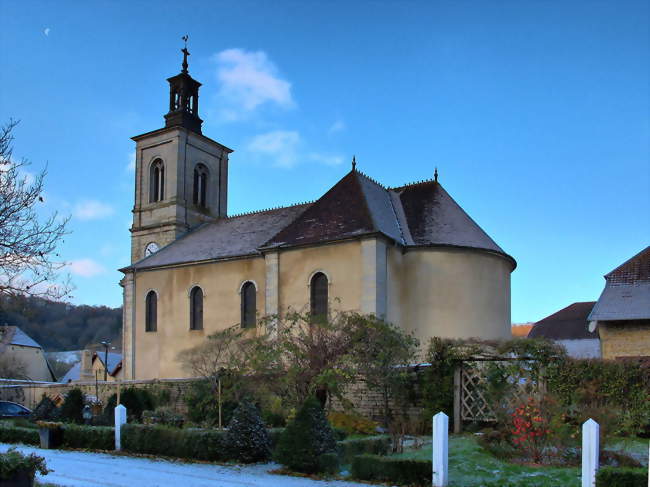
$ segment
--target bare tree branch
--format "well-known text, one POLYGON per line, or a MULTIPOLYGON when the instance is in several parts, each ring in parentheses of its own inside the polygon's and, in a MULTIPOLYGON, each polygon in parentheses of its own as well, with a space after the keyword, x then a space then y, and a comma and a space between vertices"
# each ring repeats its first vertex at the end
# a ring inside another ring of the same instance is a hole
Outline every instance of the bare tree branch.
POLYGON ((56 212, 44 219, 38 214, 37 207, 43 203, 43 192, 46 169, 32 177, 25 169, 30 163, 24 159, 17 161, 12 159, 13 145, 12 129, 17 125, 16 121, 11 120, 0 128, 0 296, 37 296, 52 299, 61 299, 69 296, 71 286, 69 276, 61 280, 59 274, 66 265, 55 251, 67 233, 66 228, 69 218, 60 218, 56 212))

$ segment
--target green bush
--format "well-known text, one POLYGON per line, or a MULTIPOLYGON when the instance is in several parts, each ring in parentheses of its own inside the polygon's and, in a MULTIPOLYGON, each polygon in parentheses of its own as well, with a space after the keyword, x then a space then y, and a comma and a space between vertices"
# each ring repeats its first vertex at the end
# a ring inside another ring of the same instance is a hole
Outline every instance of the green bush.
POLYGON ((20 443, 34 445, 40 445, 40 439, 38 429, 11 426, 5 423, 6 424, 0 424, 0 442, 5 443, 20 443))
POLYGON ((646 487, 648 480, 648 470, 645 468, 624 468, 604 467, 598 470, 596 478, 596 487, 646 487))
POLYGON ((354 457, 365 453, 379 455, 386 455, 388 452, 390 444, 390 438, 387 436, 377 436, 373 437, 354 439, 349 439, 337 442, 340 457, 343 464, 349 464, 353 462, 354 457))
MULTIPOLYGON (((212 426, 218 426, 219 416, 218 402, 209 382, 204 380, 193 382, 184 397, 188 410, 187 416, 191 422, 198 424, 206 424, 212 426)), ((221 414, 222 424, 225 425, 229 423, 233 413, 237 406, 237 403, 229 400, 224 400, 222 403, 221 414)), ((223 396, 226 396, 225 391, 222 391, 223 396)))
POLYGON ((138 453, 167 456, 185 459, 193 459, 209 461, 229 461, 225 440, 225 435, 222 431, 188 428, 181 429, 164 426, 155 426, 127 424, 122 427, 122 446, 124 450, 134 453, 138 453))
POLYGON ((108 427, 85 426, 72 424, 66 424, 61 427, 63 431, 62 446, 80 449, 103 450, 113 450, 115 446, 114 428, 108 427))
POLYGON ((274 450, 278 444, 281 436, 285 429, 286 428, 270 428, 267 430, 268 432, 271 445, 271 449, 274 450))
POLYGON ((351 470, 351 474, 353 478, 361 480, 387 482, 395 484, 414 486, 430 486, 432 474, 432 462, 427 460, 415 460, 401 459, 383 456, 366 454, 357 456, 353 460, 351 470))
POLYGON ((335 453, 323 453, 318 458, 319 472, 325 474, 333 475, 339 473, 340 465, 339 456, 335 453))
POLYGON ((54 421, 58 420, 60 415, 60 411, 51 399, 47 396, 44 393, 39 403, 33 410, 30 416, 31 421, 36 421, 40 420, 45 421, 54 421))
POLYGON ((228 430, 225 437, 226 442, 231 458, 244 463, 252 463, 267 460, 271 455, 271 441, 263 421, 256 407, 247 401, 243 401, 235 411, 229 424, 228 430))
POLYGON ((47 469, 44 458, 34 455, 36 454, 25 455, 15 450, 14 446, 5 453, 0 453, 0 480, 14 480, 16 475, 25 474, 28 478, 33 479, 36 472, 37 471, 43 475, 46 475, 51 471, 47 469))
POLYGON ((287 427, 281 436, 275 452, 275 457, 277 461, 292 470, 305 473, 320 473, 322 468, 319 457, 325 453, 337 453, 337 447, 333 431, 327 420, 318 400, 315 398, 311 398, 306 401, 293 420, 287 427))
POLYGON ((82 414, 84 405, 84 396, 82 391, 77 388, 73 388, 68 392, 60 409, 60 419, 65 422, 83 423, 83 418, 82 414))
POLYGON ((142 420, 143 424, 157 424, 170 426, 180 428, 184 425, 184 419, 182 415, 177 413, 169 407, 160 407, 153 411, 143 411, 142 416, 142 420))

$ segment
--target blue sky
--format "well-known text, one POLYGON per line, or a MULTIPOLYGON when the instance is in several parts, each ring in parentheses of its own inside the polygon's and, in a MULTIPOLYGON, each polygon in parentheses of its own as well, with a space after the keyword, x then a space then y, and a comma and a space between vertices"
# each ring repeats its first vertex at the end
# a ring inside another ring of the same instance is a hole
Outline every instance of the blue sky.
POLYGON ((234 149, 230 164, 229 213, 237 213, 317 198, 347 172, 354 153, 360 169, 389 186, 432 177, 436 165, 445 188, 519 264, 512 277, 512 321, 535 321, 573 302, 597 299, 605 282, 601 276, 650 244, 650 44, 649 9, 647 1, 333 1, 204 1, 126 1, 98 2, 0 0, 3 28, 0 32, 0 118, 21 120, 15 131, 15 156, 29 158, 35 171, 48 164, 46 208, 71 215, 70 234, 61 249, 76 286, 73 302, 117 306, 121 304, 120 267, 128 264, 134 177, 130 163, 135 146, 129 137, 162 127, 168 99, 167 78, 180 71, 182 35, 190 34, 190 73, 202 83, 201 110, 206 135, 234 149))

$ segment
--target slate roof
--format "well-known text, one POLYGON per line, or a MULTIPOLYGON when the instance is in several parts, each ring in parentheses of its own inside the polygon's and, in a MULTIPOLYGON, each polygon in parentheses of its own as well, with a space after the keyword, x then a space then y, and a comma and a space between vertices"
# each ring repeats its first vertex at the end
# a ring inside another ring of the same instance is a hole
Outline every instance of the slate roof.
POLYGON ((513 270, 517 263, 499 247, 453 199, 437 181, 426 181, 394 188, 387 188, 361 172, 353 169, 315 202, 222 219, 205 224, 150 256, 134 264, 131 268, 141 269, 199 261, 256 255, 266 250, 337 241, 368 235, 382 235, 405 247, 418 246, 451 246, 477 248, 501 254, 512 262, 513 270))
POLYGON ((641 320, 650 319, 650 246, 649 246, 627 261, 609 273, 605 275, 606 284, 604 289, 589 317, 589 321, 604 321, 641 320))
POLYGON ((2 332, 0 343, 7 345, 12 345, 29 347, 36 348, 42 348, 39 344, 30 337, 18 327, 14 326, 2 326, 0 329, 2 332))
POLYGON ((529 338, 544 338, 556 340, 593 339, 599 339, 597 331, 589 332, 588 327, 589 322, 588 316, 594 306, 595 302, 578 302, 572 304, 549 316, 535 323, 528 335, 529 338))
MULTIPOLYGON (((62 383, 66 383, 79 380, 81 371, 81 361, 77 361, 59 381, 62 383)), ((115 373, 122 361, 122 355, 117 353, 109 352, 108 355, 108 373, 111 375, 115 373)), ((93 355, 93 362, 95 358, 99 358, 102 363, 104 362, 104 354, 100 352, 93 355)))

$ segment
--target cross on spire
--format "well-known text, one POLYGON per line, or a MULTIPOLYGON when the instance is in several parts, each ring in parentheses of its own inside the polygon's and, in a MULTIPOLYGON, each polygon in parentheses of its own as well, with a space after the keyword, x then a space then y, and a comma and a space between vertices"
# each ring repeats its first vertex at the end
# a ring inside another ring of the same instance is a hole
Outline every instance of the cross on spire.
POLYGON ((355 171, 356 171, 356 158, 353 154, 352 165, 352 170, 355 171))
POLYGON ((180 50, 183 54, 182 73, 188 74, 188 65, 187 58, 190 54, 188 50, 187 49, 187 43, 189 36, 185 34, 182 38, 185 44, 184 48, 180 50))

